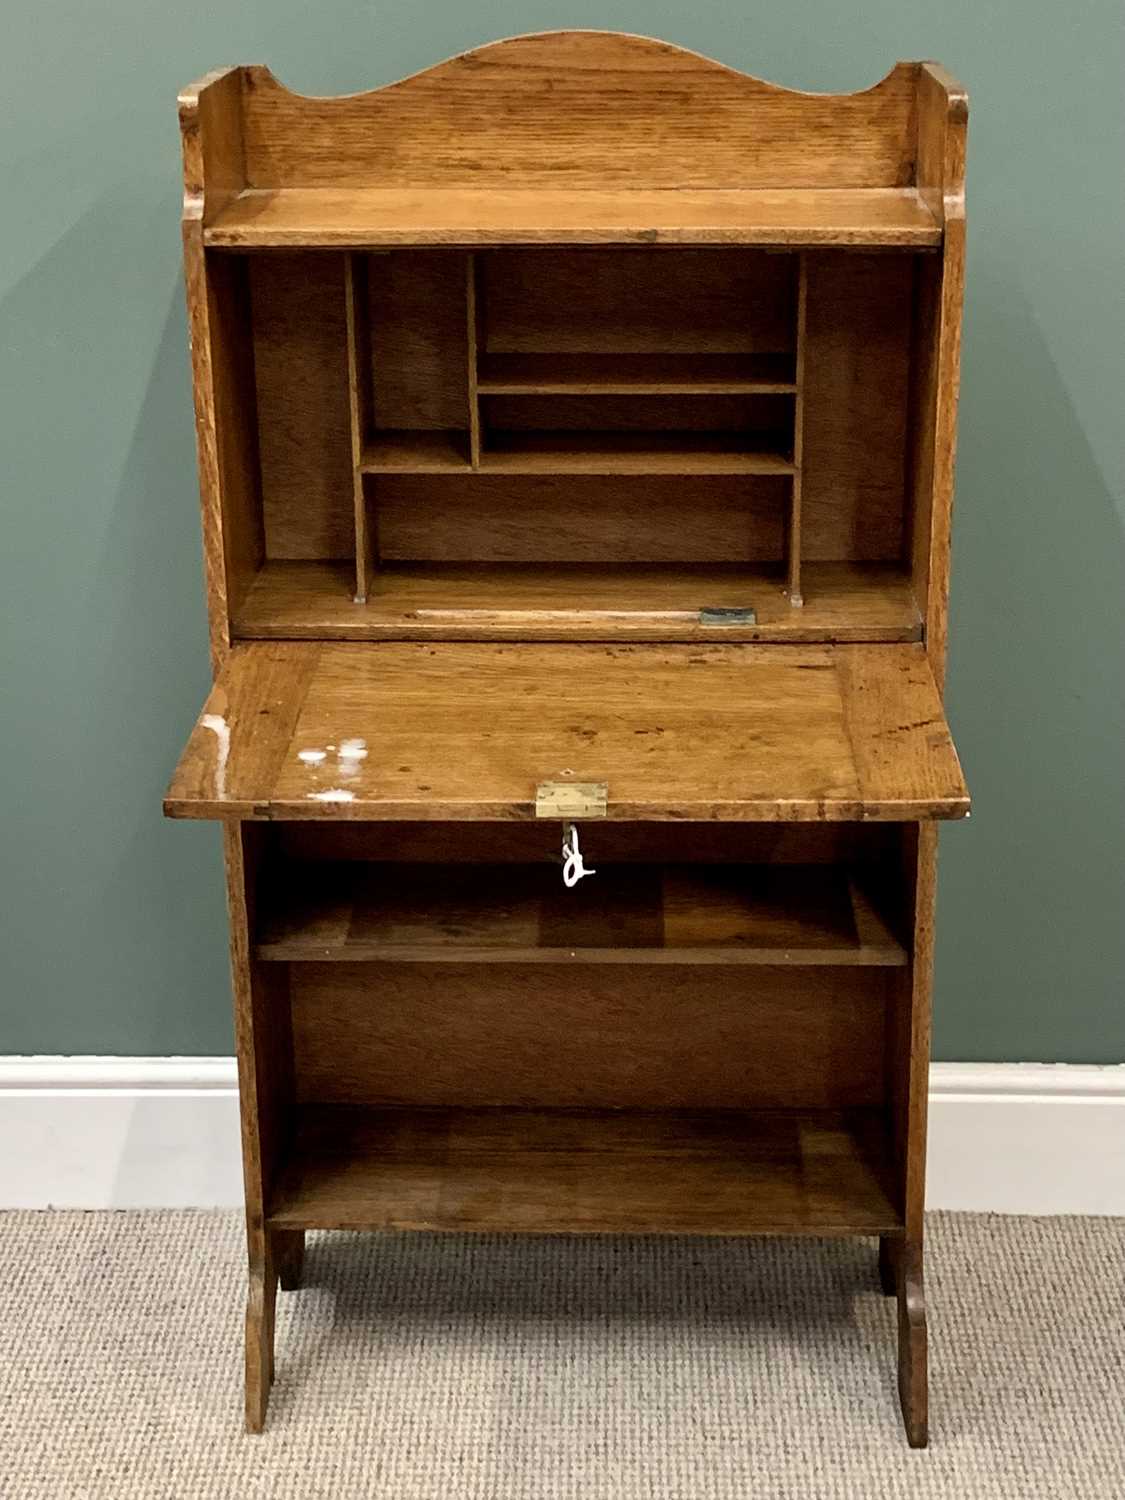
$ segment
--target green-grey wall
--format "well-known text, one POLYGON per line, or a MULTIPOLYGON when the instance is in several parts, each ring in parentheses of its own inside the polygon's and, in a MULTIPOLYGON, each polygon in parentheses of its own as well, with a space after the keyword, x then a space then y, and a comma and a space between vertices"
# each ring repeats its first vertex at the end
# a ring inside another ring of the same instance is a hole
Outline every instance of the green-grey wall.
POLYGON ((167 0, 59 0, 5 8, 0 83, 0 365, 2 842, 0 846, 0 1053, 227 1053, 231 1048, 218 832, 211 826, 162 822, 159 796, 208 683, 180 250, 176 89, 213 65, 262 60, 298 90, 326 94, 374 86, 511 32, 581 26, 637 31, 675 41, 777 82, 818 90, 847 90, 873 83, 898 58, 937 57, 970 88, 969 254, 948 710, 977 806, 973 819, 943 832, 935 1053, 946 1059, 1122 1060, 1125 1056, 1125 782, 1121 392, 1125 387, 1123 55, 1119 0, 1091 0, 1070 9, 1042 0, 899 0, 688 3, 684 0, 457 0, 177 3, 167 0))

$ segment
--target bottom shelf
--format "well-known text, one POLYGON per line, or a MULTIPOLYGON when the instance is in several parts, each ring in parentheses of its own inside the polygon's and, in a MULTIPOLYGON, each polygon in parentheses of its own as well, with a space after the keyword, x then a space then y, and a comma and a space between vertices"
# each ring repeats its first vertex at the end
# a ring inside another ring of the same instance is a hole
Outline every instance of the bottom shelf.
POLYGON ((902 1219, 892 1203, 885 1119, 880 1110, 793 1112, 694 1111, 651 1112, 508 1109, 390 1109, 305 1105, 299 1112, 291 1155, 275 1188, 268 1222, 278 1228, 613 1233, 764 1234, 877 1234, 902 1230, 902 1219))

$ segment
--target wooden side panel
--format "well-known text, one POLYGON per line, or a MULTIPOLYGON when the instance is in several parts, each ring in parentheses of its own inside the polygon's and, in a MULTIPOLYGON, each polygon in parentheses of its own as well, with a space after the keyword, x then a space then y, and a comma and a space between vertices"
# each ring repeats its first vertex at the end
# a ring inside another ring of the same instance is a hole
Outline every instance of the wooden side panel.
POLYGON ((940 340, 943 278, 943 259, 929 256, 918 266, 915 282, 913 335, 909 394, 904 519, 903 554, 911 576, 916 598, 924 618, 928 620, 932 528, 934 519, 936 438, 939 391, 940 340))
POLYGON ((950 219, 963 219, 968 110, 968 96, 963 86, 936 62, 926 62, 918 65, 916 123, 916 183, 919 196, 946 227, 950 219))
POLYGON ((183 163, 185 216, 208 226, 215 216, 246 183, 243 125, 243 85, 245 70, 241 68, 226 68, 212 71, 182 91, 178 99, 183 163))
POLYGON ((299 1098, 323 1103, 530 1104, 569 1107, 815 1107, 876 1103, 883 1098, 885 971, 616 966, 611 973, 592 967, 503 966, 484 973, 477 965, 290 964, 299 1098))
POLYGON ((250 935, 255 925, 256 897, 266 831, 252 824, 233 824, 225 832, 224 846, 226 865, 235 1030, 239 1069, 245 1197, 249 1227, 262 1228, 264 1203, 284 1156, 292 1125, 294 1079, 288 977, 285 966, 260 963, 252 957, 250 935))
POLYGON ((211 305, 212 362, 215 386, 215 422, 223 500, 223 540, 228 606, 232 615, 239 608, 265 558, 258 434, 256 418, 252 317, 247 267, 228 258, 209 256, 207 266, 208 291, 211 305))
POLYGON ((242 277, 237 271, 214 265, 204 250, 204 226, 211 214, 221 208, 245 181, 242 130, 242 69, 213 71, 181 93, 179 100, 184 186, 182 226, 186 296, 190 336, 204 562, 212 668, 219 670, 230 647, 230 613, 239 603, 261 545, 255 522, 257 474, 253 442, 247 428, 247 395, 240 383, 246 374, 245 301, 242 277))
POLYGON ((419 560, 450 562, 674 563, 776 561, 782 557, 787 481, 768 477, 574 476, 386 476, 378 479, 380 554, 385 561, 419 560))
POLYGON ((235 1034, 238 1068, 248 1272, 245 1324, 245 1422, 249 1431, 261 1431, 274 1375, 274 1332, 279 1252, 288 1247, 291 1265, 298 1248, 292 1236, 284 1239, 266 1225, 266 1207, 290 1157, 295 1122, 292 1035, 287 976, 282 967, 259 963, 252 956, 249 938, 255 924, 256 891, 264 842, 263 831, 245 823, 224 829, 235 1034))
POLYGON ((912 527, 907 552, 914 570, 916 592, 923 605, 927 646, 936 683, 943 688, 946 660, 950 550, 959 388, 965 245, 965 203, 964 188, 968 103, 964 89, 935 64, 924 64, 919 81, 918 136, 917 151, 919 192, 944 221, 944 238, 939 265, 928 270, 919 287, 918 338, 915 354, 917 385, 914 395, 911 470, 912 527))
POLYGON ((806 257, 809 278, 804 376, 802 494, 803 557, 809 561, 840 559, 871 561, 896 559, 901 555, 914 257, 907 255, 836 255, 809 252, 806 257))
POLYGON ((934 947, 938 840, 933 826, 922 824, 905 830, 900 859, 911 934, 911 966, 890 976, 887 1021, 887 1055, 888 1097, 897 1207, 903 1212, 908 1236, 920 1243, 923 1235, 934 947))
MULTIPOLYGON (((902 1054, 898 1061, 900 1075, 908 1079, 906 1094, 905 1184, 905 1223, 908 1237, 921 1243, 924 1219, 929 1077, 932 1029, 932 1005, 937 883, 938 836, 934 826, 919 825, 907 848, 914 895, 913 965, 910 974, 909 1003, 909 1027, 903 1035, 909 1038, 909 1060, 902 1054)), ((902 976, 895 975, 893 983, 902 991, 902 976)))
POLYGON ((691 249, 675 251, 633 249, 621 251, 495 251, 482 255, 486 353, 774 353, 794 350, 796 257, 758 252, 691 249))
POLYGON ((266 552, 271 559, 351 559, 355 548, 343 255, 283 254, 255 257, 250 261, 266 552))
POLYGON ((669 44, 615 33, 572 31, 518 37, 469 52, 386 88, 343 98, 308 98, 289 92, 262 66, 244 69, 247 180, 257 186, 346 186, 378 184, 390 187, 474 185, 600 187, 902 186, 912 181, 914 90, 918 64, 900 64, 874 88, 850 95, 810 95, 775 87, 669 44))

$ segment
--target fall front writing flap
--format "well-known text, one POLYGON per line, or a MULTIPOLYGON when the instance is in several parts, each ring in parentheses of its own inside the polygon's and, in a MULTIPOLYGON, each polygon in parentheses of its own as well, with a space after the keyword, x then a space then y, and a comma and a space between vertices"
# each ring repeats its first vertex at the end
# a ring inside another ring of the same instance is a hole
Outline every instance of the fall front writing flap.
POLYGON ((173 774, 164 808, 173 817, 260 819, 458 820, 533 819, 542 783, 605 784, 605 817, 615 820, 839 821, 956 818, 969 812, 968 794, 922 645, 772 646, 653 646, 259 642, 234 647, 173 774))

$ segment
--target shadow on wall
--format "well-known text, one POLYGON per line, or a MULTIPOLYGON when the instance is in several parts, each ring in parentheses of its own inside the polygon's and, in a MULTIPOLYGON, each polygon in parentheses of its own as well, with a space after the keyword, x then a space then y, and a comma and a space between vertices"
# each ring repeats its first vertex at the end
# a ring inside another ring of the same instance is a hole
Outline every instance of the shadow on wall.
POLYGON ((218 826, 172 824, 163 818, 161 803, 166 784, 210 685, 209 655, 202 606, 202 571, 198 492, 188 344, 180 266, 177 261, 155 358, 95 572, 95 589, 111 599, 124 570, 131 588, 129 612, 114 611, 106 637, 111 691, 101 710, 114 722, 134 726, 143 760, 140 797, 134 797, 102 894, 108 908, 128 913, 159 967, 156 989, 137 998, 143 1008, 137 1022, 151 1034, 139 1051, 229 1051, 232 1045, 224 883, 218 826), (179 1046, 165 1042, 170 1030, 182 1032, 179 1046), (137 624, 152 620, 152 639, 137 624), (182 1024, 175 1019, 180 1006, 186 1011, 182 1024))
POLYGON ((934 1048, 938 1058, 1109 1062, 1125 1060, 1125 1008, 1120 1001, 1120 976, 1125 970, 1125 823, 1122 786, 1125 708, 1125 524, 1029 303, 1013 278, 983 265, 970 268, 956 502, 952 646, 948 708, 977 811, 968 827, 947 830, 943 838, 934 1048))
POLYGON ((16 477, 7 529, 6 721, 22 730, 2 737, 5 785, 20 789, 5 811, 4 907, 11 924, 0 991, 18 1000, 0 1016, 0 1052, 132 1053, 230 1050, 229 1003, 217 837, 211 828, 178 833, 160 818, 160 794, 208 683, 189 373, 175 202, 153 197, 143 180, 126 191, 105 193, 61 234, 0 302, 0 345, 9 368, 17 371, 5 415, 6 474, 16 477))

